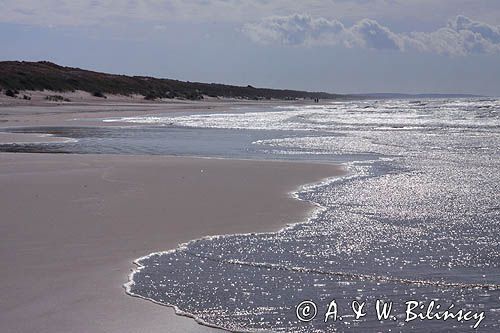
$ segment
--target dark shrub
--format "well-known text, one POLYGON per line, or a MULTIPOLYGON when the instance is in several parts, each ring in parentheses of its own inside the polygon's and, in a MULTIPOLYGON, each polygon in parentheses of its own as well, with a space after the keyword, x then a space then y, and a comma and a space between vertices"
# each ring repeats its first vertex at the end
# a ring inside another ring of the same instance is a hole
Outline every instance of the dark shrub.
POLYGON ((65 100, 63 96, 59 95, 50 95, 52 96, 47 96, 46 95, 45 100, 57 102, 60 102, 65 100))
POLYGON ((5 95, 11 97, 16 97, 16 96, 19 92, 15 90, 13 90, 9 89, 5 91, 5 95))
POLYGON ((187 99, 192 100, 199 100, 203 99, 203 96, 199 90, 194 90, 196 91, 191 91, 186 93, 184 97, 187 99))
POLYGON ((95 97, 104 98, 108 98, 100 91, 95 91, 92 95, 95 97))
POLYGON ((144 99, 147 100, 155 100, 161 98, 162 98, 166 95, 156 91, 151 91, 145 95, 144 99))

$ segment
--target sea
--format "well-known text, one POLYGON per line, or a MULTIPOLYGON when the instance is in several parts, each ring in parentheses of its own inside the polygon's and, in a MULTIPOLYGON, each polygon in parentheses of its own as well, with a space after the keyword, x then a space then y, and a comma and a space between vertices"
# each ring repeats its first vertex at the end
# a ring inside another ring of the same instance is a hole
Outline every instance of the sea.
POLYGON ((279 232, 224 235, 196 239, 164 252, 146 254, 136 260, 137 266, 125 286, 128 294, 173 307, 180 314, 190 316, 202 324, 237 332, 447 332, 500 332, 500 100, 493 98, 465 99, 403 99, 340 101, 240 107, 217 113, 180 113, 101 119, 105 123, 121 126, 87 127, 44 127, 16 128, 9 131, 49 134, 73 139, 66 142, 0 145, 0 151, 21 152, 86 153, 195 156, 247 159, 297 160, 315 163, 341 163, 347 171, 346 175, 304 185, 292 194, 299 200, 311 202, 317 207, 307 221, 284 226, 279 232))

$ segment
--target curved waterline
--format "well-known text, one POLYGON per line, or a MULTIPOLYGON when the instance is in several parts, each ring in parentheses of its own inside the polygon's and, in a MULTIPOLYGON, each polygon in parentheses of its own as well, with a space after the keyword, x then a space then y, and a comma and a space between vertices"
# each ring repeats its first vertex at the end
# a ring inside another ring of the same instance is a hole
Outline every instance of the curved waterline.
MULTIPOLYGON (((236 331, 243 327, 254 331, 262 328, 290 332, 308 332, 325 328, 318 322, 306 327, 292 319, 293 306, 302 298, 327 299, 334 297, 346 300, 360 297, 371 300, 388 295, 401 303, 407 298, 438 299, 465 308, 491 308, 493 321, 488 326, 498 328, 500 322, 494 315, 499 287, 498 280, 499 254, 498 247, 498 209, 492 193, 498 193, 498 141, 497 114, 488 110, 487 119, 481 108, 474 109, 475 102, 462 103, 467 110, 454 112, 455 104, 441 106, 440 102, 434 102, 435 109, 416 110, 411 104, 407 111, 397 109, 405 103, 390 105, 381 111, 360 108, 354 113, 346 107, 342 112, 337 104, 334 111, 325 106, 314 113, 298 109, 291 113, 274 111, 270 114, 260 113, 174 117, 167 119, 179 126, 197 125, 217 128, 266 126, 292 128, 298 127, 301 131, 289 136, 256 141, 258 148, 280 150, 285 154, 308 153, 331 157, 352 154, 351 175, 300 189, 292 196, 316 205, 315 215, 308 220, 271 233, 217 236, 192 241, 172 251, 155 253, 138 260, 139 269, 132 277, 129 292, 165 304, 172 304, 202 321, 236 331), (315 128, 330 128, 328 132, 304 133, 303 128, 315 132, 315 128), (368 152, 370 158, 362 161, 355 157, 368 152), (391 119, 393 126, 383 126, 384 119, 391 119), (359 116, 363 124, 357 125, 359 116)), ((371 318, 364 323, 367 330, 380 328, 378 321, 371 318)), ((425 328, 446 330, 445 324, 426 323, 425 328)))

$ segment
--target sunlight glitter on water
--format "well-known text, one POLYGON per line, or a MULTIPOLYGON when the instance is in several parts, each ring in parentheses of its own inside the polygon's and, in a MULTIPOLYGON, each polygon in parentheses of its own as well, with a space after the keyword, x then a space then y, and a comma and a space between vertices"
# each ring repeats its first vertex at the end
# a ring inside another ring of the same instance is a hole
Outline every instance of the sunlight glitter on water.
POLYGON ((432 321, 413 323, 396 320, 380 323, 374 316, 331 324, 318 320, 304 325, 294 315, 295 307, 303 298, 327 302, 335 298, 346 312, 348 301, 362 299, 370 303, 388 298, 400 305, 411 298, 423 301, 438 299, 447 306, 453 302, 457 308, 484 309, 488 312, 482 327, 491 332, 500 330, 500 316, 498 310, 500 274, 500 100, 467 100, 375 101, 337 102, 324 105, 279 107, 263 112, 245 112, 164 117, 146 117, 119 119, 131 123, 160 124, 188 127, 270 130, 287 130, 295 133, 288 137, 256 140, 253 146, 269 153, 277 152, 292 159, 298 154, 338 156, 368 154, 369 159, 359 160, 353 157, 346 165, 351 172, 349 176, 303 189, 297 193, 298 198, 320 204, 324 209, 306 223, 295 225, 275 233, 251 235, 234 235, 196 240, 174 251, 152 255, 139 260, 141 267, 134 275, 128 291, 132 294, 175 306, 207 323, 233 330, 267 329, 285 332, 312 332, 347 328, 361 331, 382 329, 423 328, 429 330, 468 329, 471 323, 432 321))

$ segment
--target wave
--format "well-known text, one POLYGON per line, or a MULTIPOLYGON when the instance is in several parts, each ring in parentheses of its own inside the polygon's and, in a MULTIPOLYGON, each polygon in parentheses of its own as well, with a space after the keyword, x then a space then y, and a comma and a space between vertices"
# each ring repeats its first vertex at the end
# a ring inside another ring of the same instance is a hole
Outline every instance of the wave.
POLYGON ((184 251, 184 253, 204 260, 208 260, 233 265, 237 265, 261 268, 276 270, 283 270, 291 272, 310 274, 326 275, 351 279, 379 282, 389 282, 408 285, 427 286, 442 288, 478 289, 496 290, 500 290, 500 284, 476 283, 468 283, 426 280, 420 279, 411 279, 377 275, 353 273, 351 272, 337 272, 311 268, 301 267, 295 267, 271 263, 267 263, 251 262, 232 259, 223 259, 206 256, 192 252, 184 251))
MULTIPOLYGON (((300 133, 296 136, 257 140, 253 144, 263 146, 271 151, 327 153, 345 154, 367 152, 378 155, 369 160, 356 160, 344 164, 351 174, 303 186, 291 194, 294 198, 311 203, 317 208, 307 221, 287 226, 278 232, 230 235, 206 237, 183 244, 170 251, 152 253, 136 260, 137 268, 130 276, 126 285, 127 293, 165 305, 173 306, 179 314, 186 315, 207 326, 219 327, 205 321, 210 302, 187 313, 178 307, 190 310, 190 300, 177 297, 186 294, 182 287, 196 282, 198 277, 195 272, 192 280, 181 273, 169 275, 176 287, 165 290, 149 277, 149 272, 165 278, 167 271, 155 266, 179 261, 179 265, 195 266, 204 274, 200 277, 211 283, 225 283, 210 272, 226 271, 220 264, 251 268, 245 269, 227 267, 227 272, 256 272, 260 269, 289 272, 271 274, 288 277, 298 283, 319 279, 316 275, 338 278, 356 281, 367 281, 366 285, 382 285, 380 289, 367 288, 364 292, 374 294, 398 293, 388 289, 398 285, 422 287, 430 297, 436 293, 439 297, 452 301, 455 293, 474 297, 475 289, 500 291, 498 280, 481 281, 476 271, 460 276, 460 282, 432 268, 453 267, 462 261, 466 269, 489 267, 485 272, 495 274, 499 252, 494 249, 496 238, 488 236, 485 230, 495 230, 495 215, 489 211, 484 211, 483 207, 496 207, 490 194, 495 192, 495 156, 476 151, 475 147, 494 149, 497 142, 489 124, 480 125, 492 131, 479 138, 473 124, 467 124, 468 131, 454 131, 439 127, 423 133, 418 118, 410 136, 396 128, 342 132, 343 136, 329 135, 313 136, 300 133), (327 252, 308 261, 306 255, 318 249, 331 239, 331 247, 352 246, 343 252, 327 252), (353 258, 365 263, 369 259, 378 259, 361 271, 344 264, 353 258), (331 268, 323 269, 324 258, 340 253, 346 255, 347 261, 333 259, 331 268), (393 267, 394 263, 406 264, 418 274, 410 277, 393 267), (304 231, 308 236, 319 234, 316 243, 309 243, 309 238, 299 235, 304 231), (251 254, 238 257, 227 256, 236 249, 240 255, 248 248, 251 254), (271 237, 253 238, 247 243, 246 235, 256 236, 271 233, 271 237), (375 253, 372 257, 359 255, 368 248, 375 253), (286 256, 297 248, 297 259, 286 256), (135 277, 141 289, 133 290, 135 277), (275 253, 268 249, 280 249, 283 244, 285 250, 275 253), (330 222, 329 229, 316 230, 330 222), (338 186, 335 181, 351 180, 338 186), (253 253, 253 241, 259 244, 253 253), (143 276, 134 275, 145 269, 143 276), (160 296, 171 291, 173 296, 160 296), (464 181, 464 175, 469 175, 469 181, 464 181), (295 242, 286 248, 290 239, 295 242), (156 293, 156 299, 147 298, 156 293), (166 255, 171 257, 151 258, 166 255)), ((270 123, 269 114, 281 123, 272 126, 294 127, 294 131, 315 128, 322 115, 299 113, 291 112, 259 114, 260 120, 254 123, 255 113, 219 115, 207 122, 206 116, 188 116, 184 118, 169 118, 181 126, 225 127, 238 128, 270 123)), ((230 324, 236 325, 239 319, 231 311, 231 303, 221 302, 230 324)), ((258 274, 258 278, 251 276, 242 281, 268 282, 258 274)), ((435 114, 429 123, 436 124, 442 115, 435 109, 435 114)), ((308 289, 304 292, 326 293, 330 291, 308 289)), ((373 116, 371 124, 379 124, 380 116, 373 116)), ((183 266, 173 266, 180 272, 190 272, 183 266)), ((456 123, 464 113, 448 120, 456 123)), ((251 333, 257 330, 237 330, 251 333)), ((402 294, 410 289, 402 287, 402 294)))

